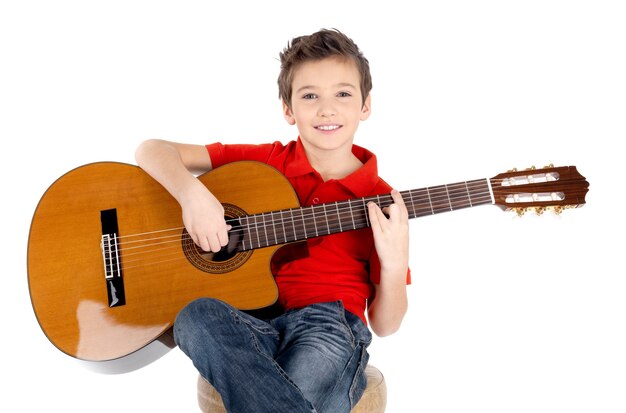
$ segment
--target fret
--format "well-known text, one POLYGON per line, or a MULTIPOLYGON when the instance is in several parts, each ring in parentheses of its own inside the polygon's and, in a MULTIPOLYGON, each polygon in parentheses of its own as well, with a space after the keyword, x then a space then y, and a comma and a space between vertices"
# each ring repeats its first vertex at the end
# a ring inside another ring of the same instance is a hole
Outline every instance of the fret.
POLYGON ((272 228, 274 239, 274 243, 277 244, 279 243, 277 237, 275 223, 274 213, 273 212, 270 214, 271 218, 272 228))
POLYGON ((317 237, 319 236, 316 219, 315 214, 315 208, 313 207, 311 207, 312 215, 312 219, 314 226, 315 232, 315 236, 317 237))
POLYGON ((252 215, 248 217, 248 229, 251 230, 250 233, 250 239, 251 249, 254 248, 260 248, 261 246, 260 242, 261 237, 259 237, 259 227, 257 224, 255 215, 252 215), (254 237, 256 234, 256 238, 254 237), (253 245, 256 244, 256 246, 253 245))
POLYGON ((301 208, 300 210, 301 214, 301 218, 303 226, 303 236, 305 239, 309 237, 308 236, 306 229, 306 223, 304 217, 304 208, 301 208))
POLYGON ((280 214, 282 227, 283 235, 283 242, 287 242, 287 238, 285 226, 285 221, 282 209, 280 212, 280 214))
POLYGON ((492 199, 487 180, 476 180, 474 181, 469 181, 468 184, 472 198, 473 196, 472 206, 482 205, 484 204, 491 203, 492 199))
POLYGON ((447 185, 451 210, 455 210, 471 206, 467 192, 465 183, 461 184, 447 185))
POLYGON ((464 182, 465 186, 465 189, 467 193, 468 197, 469 205, 470 207, 474 205, 472 205, 471 195, 467 182, 467 181, 464 182))
POLYGON ((241 217, 246 219, 246 223, 245 227, 246 229, 244 232, 244 237, 243 235, 244 243, 244 247, 245 245, 245 239, 247 234, 249 245, 249 249, 252 250, 253 248, 250 231, 249 221, 249 217, 247 216, 244 217, 241 217))
POLYGON ((249 216, 249 220, 251 233, 251 240, 253 244, 253 248, 260 248, 261 246, 259 242, 260 238, 258 231, 257 219, 255 215, 251 215, 253 216, 249 216))
POLYGON ((363 206, 362 208, 360 207, 354 211, 357 213, 357 229, 363 228, 366 227, 370 227, 370 223, 368 213, 367 203, 365 198, 362 198, 363 202, 363 206))
POLYGON ((434 214, 432 207, 429 194, 427 189, 422 189, 418 190, 411 190, 411 197, 414 215, 413 214, 412 218, 430 215, 434 214))
POLYGON ((367 210, 367 206, 365 202, 365 198, 362 198, 363 206, 363 211, 365 216, 366 224, 367 227, 370 227, 370 224, 368 215, 367 210))
POLYGON ((298 240, 298 236, 297 232, 296 227, 294 216, 293 209, 290 209, 290 213, 292 224, 293 232, 294 236, 294 240, 298 240))
POLYGON ((335 203, 335 207, 337 212, 337 216, 339 217, 338 221, 339 225, 339 232, 343 232, 342 223, 342 219, 341 213, 339 209, 339 205, 337 201, 335 203))
POLYGON ((427 186, 426 190, 430 207, 431 213, 431 214, 435 214, 434 208, 433 207, 432 200, 429 188, 427 186))
POLYGON ((309 215, 307 218, 307 233, 312 237, 318 237, 320 236, 318 228, 318 224, 316 218, 315 206, 310 206, 306 208, 308 209, 309 215), (312 228, 311 226, 312 223, 312 228))
POLYGON ((351 204, 351 200, 348 200, 348 205, 351 217, 353 228, 354 229, 356 229, 356 226, 354 218, 353 209, 351 204))
POLYGON ((327 215, 326 208, 325 204, 322 204, 322 205, 324 212, 324 217, 326 222, 327 230, 327 234, 329 234, 331 233, 327 215))
POLYGON ((315 206, 311 206, 313 220, 316 232, 316 236, 326 235, 323 232, 323 225, 324 227, 323 219, 323 215, 320 210, 321 210, 321 205, 313 205, 315 206))
POLYGON ((442 186, 445 188, 446 194, 447 197, 450 210, 452 210, 452 203, 450 197, 450 195, 447 184, 442 186))
POLYGON ((445 186, 436 186, 434 187, 429 187, 428 190, 430 196, 431 206, 433 214, 438 213, 444 212, 452 210, 450 204, 445 186))
POLYGON ((306 238, 306 235, 303 228, 302 229, 300 228, 301 222, 300 218, 299 220, 296 212, 300 210, 292 210, 291 217, 292 215, 292 221, 294 236, 294 240, 302 240, 306 238))
POLYGON ((416 216, 415 209, 415 205, 412 193, 414 191, 410 190, 406 192, 408 192, 410 202, 407 205, 407 212, 410 206, 413 212, 409 213, 409 217, 413 218, 414 217, 416 216))
POLYGON ((267 246, 269 243, 269 239, 267 233, 267 226, 265 220, 265 214, 263 213, 262 212, 261 216, 263 223, 263 231, 265 238, 265 242, 264 246, 267 246))
POLYGON ((261 248, 261 238, 259 235, 259 223, 258 225, 256 214, 254 217, 254 230, 256 234, 256 236, 257 248, 261 248))

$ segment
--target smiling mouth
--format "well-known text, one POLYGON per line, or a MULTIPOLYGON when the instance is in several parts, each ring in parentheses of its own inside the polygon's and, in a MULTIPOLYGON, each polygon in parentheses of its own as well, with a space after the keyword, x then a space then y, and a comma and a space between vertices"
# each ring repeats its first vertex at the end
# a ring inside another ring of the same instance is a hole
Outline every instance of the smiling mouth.
POLYGON ((315 127, 316 129, 324 131, 333 131, 338 129, 342 126, 334 124, 332 125, 320 125, 315 127))

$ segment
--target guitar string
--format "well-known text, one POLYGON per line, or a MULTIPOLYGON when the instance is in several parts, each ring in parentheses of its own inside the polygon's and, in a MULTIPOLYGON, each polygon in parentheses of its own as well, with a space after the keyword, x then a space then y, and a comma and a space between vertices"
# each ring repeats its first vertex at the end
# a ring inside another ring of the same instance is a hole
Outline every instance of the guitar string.
MULTIPOLYGON (((320 218, 325 216, 326 211, 315 211, 315 208, 319 209, 324 205, 329 206, 330 212, 334 215, 343 214, 355 210, 354 205, 359 205, 358 209, 361 209, 359 204, 367 203, 371 201, 379 201, 384 208, 384 204, 393 200, 390 194, 383 194, 378 196, 373 196, 355 199, 351 200, 337 201, 339 208, 333 208, 334 202, 316 205, 262 213, 243 216, 248 219, 253 217, 262 218, 265 216, 283 213, 291 213, 298 210, 304 211, 310 209, 314 213, 304 215, 304 212, 293 219, 299 219, 320 218)), ((440 209, 439 205, 434 205, 443 200, 448 210, 449 206, 460 199, 466 199, 471 200, 467 195, 463 194, 451 197, 447 194, 436 195, 438 196, 431 196, 425 195, 430 199, 422 202, 424 204, 433 204, 433 208, 440 209), (450 202, 445 201, 447 198, 450 202)), ((410 193, 416 191, 421 191, 427 195, 427 188, 418 190, 402 191, 401 194, 408 208, 415 212, 419 207, 419 203, 415 202, 415 198, 421 196, 410 193)), ((178 227, 174 228, 157 230, 141 233, 125 235, 117 238, 121 241, 130 238, 164 232, 184 229, 184 227, 178 227)), ((474 193, 473 197, 476 198, 491 196, 487 190, 483 190, 479 193, 474 193)), ((278 219, 271 221, 275 224, 281 225, 286 222, 291 222, 291 216, 284 220, 278 219)), ((241 225, 240 227, 264 227, 262 223, 241 225)), ((464 183, 448 185, 448 188, 453 191, 459 189, 451 188, 453 185, 464 186, 464 183)), ((144 239, 135 241, 129 240, 124 243, 144 242, 144 239)), ((443 187, 430 187, 428 189, 439 188, 441 191, 443 187)), ((235 221, 243 217, 234 217, 235 221)), ((270 226, 265 224, 264 228, 268 228, 270 226)))
MULTIPOLYGON (((263 219, 268 214, 271 218, 271 226, 275 241, 274 245, 298 240, 299 221, 303 219, 307 221, 302 223, 303 239, 309 238, 306 231, 306 223, 311 223, 312 218, 315 225, 319 217, 325 217, 327 232, 320 235, 326 235, 337 230, 342 231, 341 218, 340 214, 354 211, 353 202, 362 204, 377 200, 383 208, 387 202, 393 203, 391 194, 384 194, 378 196, 374 196, 351 200, 337 201, 333 209, 333 202, 325 204, 331 207, 331 216, 327 216, 327 210, 319 211, 320 206, 324 207, 324 204, 279 211, 274 211, 242 217, 232 218, 236 220, 244 218, 248 220, 254 216, 255 222, 251 224, 241 225, 234 230, 243 232, 247 229, 250 238, 248 242, 252 249, 255 242, 260 245, 261 239, 259 235, 254 241, 255 234, 249 229, 254 228, 257 232, 260 228, 265 236, 265 244, 272 245, 267 235, 266 229, 270 228, 270 224, 256 222, 259 218, 263 219), (289 237, 283 232, 282 240, 278 241, 276 230, 276 225, 283 226, 286 221, 293 225, 294 231, 289 233, 289 237), (293 212, 298 209, 302 211, 299 217, 293 217, 293 212), (283 212, 292 214, 292 216, 283 219, 283 212), (276 219, 275 215, 280 213, 282 219, 276 219), (310 209, 311 214, 305 214, 305 209, 310 209), (339 227, 334 226, 339 222, 339 227), (343 207, 338 207, 339 203, 343 207)), ((405 201, 410 200, 408 207, 410 218, 434 214, 435 205, 442 199, 448 199, 446 210, 453 210, 452 204, 460 199, 465 199, 469 202, 463 206, 472 206, 472 197, 476 198, 475 203, 480 204, 492 200, 492 193, 484 190, 479 191, 473 190, 473 195, 469 193, 469 186, 489 182, 493 185, 504 181, 504 179, 479 179, 451 184, 404 191, 399 192, 405 201), (425 194, 428 198, 428 207, 419 205, 427 203, 424 199, 422 203, 415 203, 415 199, 425 194), (458 191, 459 187, 464 187, 468 194, 450 195, 450 191, 458 191), (430 195, 431 190, 435 192, 445 190, 447 194, 434 197, 430 195), (429 208, 432 213, 427 213, 429 208)), ((159 245, 175 243, 176 244, 142 252, 146 253, 158 253, 162 258, 166 249, 174 249, 173 254, 179 255, 180 233, 155 238, 133 241, 125 241, 125 244, 136 242, 143 243, 150 241, 159 241, 155 243, 142 245, 138 248, 151 248, 159 245), (176 238, 170 241, 161 241, 168 238, 176 238)), ((181 230, 185 227, 152 231, 141 234, 128 235, 117 239, 136 237, 149 234, 155 234, 181 230)), ((364 220, 360 218, 356 220, 351 214, 353 226, 369 226, 369 220, 366 215, 364 220)), ((357 214, 363 214, 365 209, 360 206, 356 209, 357 214)), ((124 253, 122 249, 122 256, 138 255, 142 253, 124 253)), ((443 212, 440 205, 436 205, 437 212, 443 212)), ((152 261, 152 264, 170 261, 164 260, 156 262, 152 261)), ((191 239, 187 233, 182 239, 191 239)), ((184 259, 180 256, 172 260, 184 259)), ((141 260, 130 260, 135 262, 141 260)), ((128 247, 132 249, 138 247, 128 247)))
MULTIPOLYGON (((152 265, 163 264, 174 261, 186 261, 186 257, 181 252, 179 244, 180 240, 176 240, 176 245, 172 245, 166 248, 151 251, 152 253, 156 253, 157 260, 145 260, 141 258, 128 260, 127 257, 130 255, 138 255, 136 254, 128 254, 124 253, 124 250, 121 250, 121 262, 123 270, 127 270, 138 267, 144 267, 147 265, 152 265), (166 256, 171 256, 176 254, 176 257, 169 259, 160 259, 166 256), (172 250, 174 251, 162 253, 167 250, 172 250), (132 265, 138 263, 140 265, 132 265)), ((368 221, 364 219, 358 224, 363 224, 368 221)), ((137 254, 144 255, 149 253, 146 251, 137 254)), ((185 237, 188 239, 191 237, 187 236, 185 237)))
MULTIPOLYGON (((161 256, 167 249, 173 249, 176 254, 180 254, 180 248, 179 243, 181 242, 180 233, 172 235, 158 238, 153 238, 137 241, 130 242, 144 242, 161 239, 176 238, 172 240, 162 241, 157 243, 145 244, 136 247, 122 248, 122 245, 118 245, 118 249, 121 253, 124 263, 124 268, 132 268, 125 265, 134 262, 141 261, 141 259, 132 259, 128 262, 127 258, 139 255, 159 253, 161 256), (128 250, 143 248, 143 251, 129 253, 128 250), (144 248, 152 248, 147 250, 144 248)), ((298 228, 293 228, 296 230, 288 234, 284 233, 280 240, 274 230, 274 237, 275 243, 271 243, 267 236, 264 242, 268 245, 273 245, 295 241, 299 240, 298 235, 298 228)), ((335 220, 329 220, 327 229, 320 235, 327 235, 337 230, 341 230, 341 225, 336 226, 340 219, 335 220)), ((354 224, 360 228, 363 226, 368 226, 369 222, 368 218, 364 217, 355 217, 354 224)), ((258 244, 257 249, 260 245, 260 238, 254 239, 254 234, 249 232, 250 238, 249 245, 258 244)), ((426 210, 431 208, 423 208, 422 216, 430 215, 431 213, 426 210)), ((304 225, 302 226, 303 234, 302 239, 307 239, 306 232, 304 225)), ((175 229, 169 230, 152 231, 151 233, 157 233, 171 231, 175 229)), ((182 237, 182 240, 190 239, 190 236, 187 234, 182 237)), ((237 231, 245 231, 240 227, 235 229, 237 231)), ((322 214, 317 214, 319 218, 322 214)), ((264 226, 269 228, 269 224, 264 226)), ((104 251, 110 254, 110 251, 104 251)), ((310 217, 305 218, 310 220, 310 217)))
MULTIPOLYGON (((340 215, 353 211, 352 202, 359 203, 367 202, 378 200, 381 202, 381 206, 392 199, 390 194, 383 194, 385 195, 367 197, 353 200, 338 201, 334 204, 343 206, 332 209, 333 202, 324 205, 330 205, 331 211, 331 220, 329 220, 326 211, 316 211, 315 208, 320 208, 323 204, 312 206, 302 207, 279 211, 274 211, 232 218, 232 220, 237 220, 245 218, 249 221, 252 217, 256 221, 252 224, 241 225, 237 226, 243 231, 252 228, 256 230, 261 229, 265 231, 270 228, 271 225, 257 222, 258 218, 264 219, 268 214, 271 218, 272 229, 277 225, 282 226, 286 222, 305 219, 309 224, 313 218, 315 224, 320 217, 325 217, 328 225, 342 222, 340 215), (301 210, 300 217, 293 216, 293 211, 301 210), (282 213, 291 214, 286 220, 282 219, 282 213), (273 215, 281 213, 281 219, 276 219, 273 215), (304 215, 309 208, 313 213, 304 215), (336 214, 337 220, 333 220, 336 214)), ((466 187, 461 189, 467 191, 469 185, 483 184, 486 179, 479 179, 477 180, 469 181, 418 189, 403 191, 401 193, 406 202, 407 195, 411 201, 407 207, 408 210, 417 216, 416 212, 420 207, 421 203, 426 204, 426 200, 420 203, 416 203, 412 192, 416 192, 415 198, 423 197, 425 193, 429 200, 428 204, 430 204, 434 214, 434 209, 438 210, 442 208, 438 203, 440 200, 448 198, 449 202, 446 202, 443 207, 447 211, 452 204, 460 199, 467 199, 471 207, 471 194, 466 195, 462 194, 450 197, 448 193, 440 196, 430 196, 430 190, 437 191, 441 191, 447 188, 448 191, 459 191, 458 187, 466 187)), ((177 228, 166 229, 147 232, 136 234, 131 234, 119 237, 118 240, 170 231, 179 231, 184 229, 184 227, 175 227, 177 228)), ((179 233, 168 236, 150 239, 141 239, 134 241, 124 241, 125 244, 132 243, 143 243, 149 240, 159 241, 166 238, 177 238, 173 242, 178 242, 179 233)), ((477 192, 473 188, 475 201, 481 203, 491 199, 491 193, 485 192, 477 192), (482 197, 487 197, 488 199, 478 199, 482 197)), ((491 179, 492 184, 504 180, 498 179, 491 179)), ((307 226, 303 222, 302 229, 306 232, 307 226)), ((293 227, 298 231, 299 223, 293 227)), ((249 232, 250 236, 254 236, 253 232, 249 232)), ((157 244, 167 242, 167 241, 157 243, 157 244)), ((146 246, 142 244, 142 248, 146 246)))
MULTIPOLYGON (((143 255, 149 252, 127 254, 123 249, 121 255, 122 263, 122 267, 124 270, 128 270, 139 267, 144 267, 147 265, 162 265, 168 263, 179 261, 187 261, 186 255, 181 254, 180 245, 179 247, 180 240, 176 239, 175 241, 167 241, 175 244, 168 247, 150 251, 150 253, 155 253, 157 258, 156 260, 144 260, 141 258, 128 260, 127 257, 134 255, 143 255), (168 259, 163 259, 164 257, 176 255, 172 258, 168 259), (163 252, 167 250, 172 250, 169 252, 163 252)), ((359 220, 354 221, 358 226, 363 225, 369 222, 369 219, 362 218, 359 220)), ((187 234, 183 239, 189 239, 190 238, 187 234)), ((432 215, 429 213, 425 213, 422 216, 432 215)), ((177 233, 176 238, 180 237, 177 233)), ((307 236, 301 240, 308 238, 307 236)))
MULTIPOLYGON (((251 236, 255 235, 250 229, 261 230, 266 235, 269 228, 275 239, 277 234, 276 227, 280 230, 287 222, 290 228, 294 228, 296 233, 300 230, 306 231, 306 227, 305 222, 300 223, 303 219, 309 224, 314 220, 325 218, 327 224, 325 230, 323 227, 318 229, 327 234, 332 224, 333 231, 342 228, 342 222, 347 222, 349 227, 350 222, 342 220, 341 215, 347 215, 346 211, 352 212, 356 208, 348 206, 348 208, 336 208, 336 213, 331 207, 331 215, 328 216, 327 211, 317 211, 311 208, 310 213, 301 212, 300 216, 293 216, 293 210, 275 211, 258 215, 230 218, 231 222, 235 220, 246 219, 247 223, 238 226, 234 229, 242 231, 248 230, 251 236), (268 216, 270 223, 259 222, 259 218, 265 221, 265 216, 268 216), (283 218, 284 213, 290 215, 286 218, 283 218), (276 217, 278 214, 282 215, 280 219, 276 217), (254 222, 250 223, 251 218, 254 218, 254 222)), ((137 248, 142 248, 172 242, 178 242, 179 234, 175 234, 157 237, 140 239, 129 241, 124 241, 123 244, 126 250, 131 250, 137 248), (149 241, 158 241, 151 244, 144 244, 149 241), (130 246, 127 244, 142 244, 138 246, 130 246), (166 240, 176 238, 170 242, 166 240)), ((428 216, 428 210, 431 210, 429 202, 429 206, 409 208, 413 210, 408 214, 417 216, 421 212, 428 216)), ((151 234, 175 231, 181 231, 183 227, 153 231, 144 234, 151 234)), ((486 192, 481 195, 477 193, 475 202, 479 203, 488 199, 481 200, 480 197, 486 198, 488 194, 486 192)), ((132 237, 135 238, 143 234, 136 234, 118 237, 118 241, 132 237)), ((356 211, 357 215, 362 214, 365 209, 360 206, 356 211)), ((386 199, 381 199, 381 205, 391 200, 391 196, 386 199)), ((447 206, 445 210, 452 210, 451 206, 447 206)), ((457 200, 461 197, 452 197, 451 199, 457 200)), ((471 206, 469 202, 461 206, 471 206)), ((117 244, 122 246, 122 241, 117 244)), ((439 205, 435 209, 440 210, 439 205)), ((350 216, 354 219, 354 213, 350 216)), ((364 223, 360 222, 359 226, 364 223)))
MULTIPOLYGON (((296 221, 294 227, 300 227, 300 221, 303 219, 308 220, 313 219, 316 221, 325 217, 329 225, 342 222, 340 215, 346 215, 350 212, 355 211, 358 213, 365 210, 362 205, 374 200, 379 200, 382 207, 388 206, 384 204, 392 201, 391 195, 382 195, 379 197, 371 197, 371 200, 365 199, 355 201, 355 206, 342 200, 343 205, 340 207, 332 207, 333 203, 328 203, 331 215, 328 215, 328 210, 320 211, 320 205, 286 210, 268 212, 240 217, 229 218, 228 221, 236 221, 242 219, 246 219, 247 223, 238 226, 237 228, 248 229, 252 228, 257 229, 265 229, 279 227, 286 223, 292 224, 292 221, 296 221), (270 223, 259 222, 259 219, 264 220, 265 216, 270 218, 270 223), (299 216, 294 216, 293 212, 298 210, 302 211, 299 216), (287 218, 282 217, 285 214, 290 214, 287 218), (281 219, 275 216, 281 214, 281 219), (252 219, 254 219, 253 223, 248 222, 252 219)), ((128 249, 136 248, 126 244, 143 243, 147 241, 158 241, 169 238, 178 237, 178 234, 151 238, 147 238, 135 240, 130 240, 130 238, 173 231, 180 231, 185 227, 177 227, 175 228, 165 229, 135 234, 131 234, 118 237, 117 240, 124 243, 128 249)), ((446 210, 452 209, 452 205, 455 201, 464 200, 470 200, 466 195, 454 196, 443 195, 436 198, 431 197, 431 200, 428 205, 420 208, 430 210, 430 204, 434 203, 432 209, 441 209, 440 205, 434 205, 440 200, 449 198, 451 202, 446 202, 446 210)), ((410 199, 412 205, 408 205, 409 215, 413 214, 416 215, 420 209, 419 205, 415 203, 415 199, 407 194, 403 194, 403 198, 412 198, 410 199)), ((475 202, 482 202, 482 198, 490 195, 486 192, 474 194, 475 202)), ((468 206, 472 204, 468 202, 462 206, 468 206)))

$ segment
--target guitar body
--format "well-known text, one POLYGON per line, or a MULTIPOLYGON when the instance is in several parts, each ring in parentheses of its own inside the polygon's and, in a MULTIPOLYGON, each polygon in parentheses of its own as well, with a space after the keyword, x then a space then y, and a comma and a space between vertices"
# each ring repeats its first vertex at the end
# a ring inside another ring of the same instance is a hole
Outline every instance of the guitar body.
MULTIPOLYGON (((62 351, 79 359, 97 361, 111 360, 130 354, 157 339, 173 325, 176 315, 185 304, 199 297, 215 297, 242 309, 256 309, 271 305, 277 298, 277 289, 270 270, 271 257, 280 245, 240 252, 222 262, 213 262, 194 247, 183 228, 181 209, 175 199, 159 184, 137 166, 112 162, 103 162, 86 165, 73 170, 58 179, 45 193, 36 209, 31 226, 28 245, 28 280, 32 304, 39 324, 51 342, 62 351), (114 211, 114 223, 119 231, 121 256, 118 261, 108 260, 101 244, 105 217, 102 211, 114 211), (107 279, 108 267, 122 265, 121 284, 114 284, 107 279), (123 288, 123 304, 118 300, 123 288)), ((274 168, 255 162, 240 162, 223 166, 198 177, 225 206, 227 217, 299 207, 298 199, 289 182, 274 168)))

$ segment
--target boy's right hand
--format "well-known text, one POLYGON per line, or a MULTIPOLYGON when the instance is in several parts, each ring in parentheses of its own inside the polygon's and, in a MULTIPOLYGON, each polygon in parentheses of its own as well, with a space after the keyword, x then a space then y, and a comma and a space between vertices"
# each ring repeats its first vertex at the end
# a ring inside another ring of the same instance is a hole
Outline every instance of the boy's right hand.
POLYGON ((193 240, 202 250, 215 253, 228 244, 229 239, 228 232, 232 227, 226 224, 224 216, 224 209, 221 203, 217 199, 201 182, 196 180, 194 185, 184 191, 184 195, 180 200, 183 216, 183 222, 187 231, 193 240))

